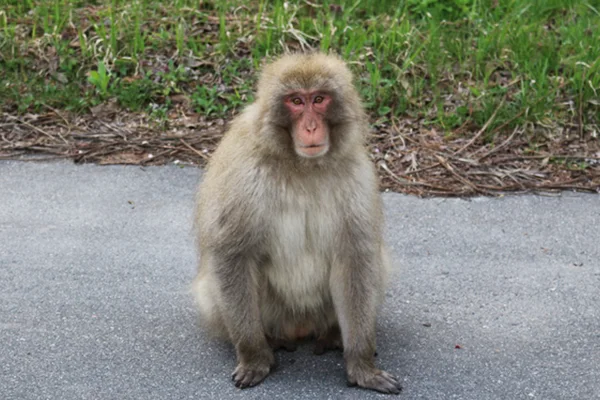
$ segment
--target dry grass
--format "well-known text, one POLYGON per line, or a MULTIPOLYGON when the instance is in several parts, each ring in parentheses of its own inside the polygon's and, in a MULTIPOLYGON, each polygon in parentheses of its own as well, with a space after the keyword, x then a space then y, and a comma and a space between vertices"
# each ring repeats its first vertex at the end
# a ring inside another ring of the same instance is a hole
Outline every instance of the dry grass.
MULTIPOLYGON (((600 149, 596 140, 586 144, 574 137, 571 146, 557 140, 555 148, 529 149, 532 135, 552 135, 552 129, 516 128, 508 135, 497 134, 497 142, 482 144, 477 140, 462 138, 447 141, 434 129, 425 127, 417 121, 402 119, 380 126, 369 135, 368 145, 379 171, 382 188, 422 196, 453 196, 500 195, 510 192, 556 192, 564 190, 598 192, 600 187, 600 149)), ((156 129, 155 123, 143 114, 131 114, 104 107, 93 116, 68 117, 55 112, 32 116, 3 116, 1 123, 0 159, 27 159, 31 160, 68 159, 81 163, 153 165, 161 165, 169 163, 204 165, 217 145, 226 126, 223 119, 209 120, 181 113, 172 118, 168 129, 156 129)))

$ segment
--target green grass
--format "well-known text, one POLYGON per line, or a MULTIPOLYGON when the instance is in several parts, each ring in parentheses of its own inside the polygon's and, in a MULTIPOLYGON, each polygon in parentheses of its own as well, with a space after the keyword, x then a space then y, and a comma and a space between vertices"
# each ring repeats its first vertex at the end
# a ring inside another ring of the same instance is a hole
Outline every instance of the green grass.
POLYGON ((504 125, 507 129, 526 122, 597 125, 600 118, 600 0, 431 0, 379 1, 343 0, 308 3, 303 1, 219 1, 95 0, 0 0, 0 97, 5 112, 41 112, 47 107, 84 113, 91 107, 109 99, 116 99, 123 108, 136 111, 170 110, 175 95, 187 96, 190 110, 215 118, 229 118, 251 99, 256 72, 263 60, 289 49, 313 48, 340 53, 356 72, 357 84, 374 123, 385 123, 397 117, 414 117, 450 133, 464 126, 480 128, 497 112, 489 130, 504 125))

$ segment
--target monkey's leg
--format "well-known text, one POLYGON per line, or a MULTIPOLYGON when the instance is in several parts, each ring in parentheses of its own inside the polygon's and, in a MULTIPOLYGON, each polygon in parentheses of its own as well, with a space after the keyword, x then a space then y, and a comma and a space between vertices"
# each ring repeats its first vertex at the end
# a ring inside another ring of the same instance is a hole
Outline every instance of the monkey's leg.
POLYGON ((326 334, 322 336, 317 338, 313 352, 316 355, 322 355, 328 351, 335 350, 343 350, 342 338, 339 326, 335 325, 336 326, 331 327, 326 334))
POLYGON ((338 254, 342 254, 334 263, 330 280, 330 285, 334 304, 342 334, 348 384, 352 386, 356 385, 384 393, 399 394, 401 390, 401 386, 397 379, 392 375, 375 367, 374 355, 376 350, 375 337, 376 312, 379 293, 382 283, 380 267, 375 251, 369 251, 370 246, 360 239, 356 242, 348 239, 348 245, 338 254))
POLYGON ((257 265, 253 260, 241 255, 235 255, 215 260, 215 267, 222 298, 221 310, 223 319, 236 350, 238 364, 232 375, 232 379, 237 387, 244 388, 257 385, 267 376, 275 362, 273 352, 267 341, 260 317, 258 288, 256 283, 257 265))

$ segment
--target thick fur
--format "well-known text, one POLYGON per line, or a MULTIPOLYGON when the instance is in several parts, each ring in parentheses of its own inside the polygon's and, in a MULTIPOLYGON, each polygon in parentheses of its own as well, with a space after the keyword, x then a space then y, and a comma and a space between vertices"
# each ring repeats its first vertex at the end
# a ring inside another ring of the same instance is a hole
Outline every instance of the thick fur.
POLYGON ((212 331, 226 336, 236 347, 239 363, 233 377, 239 387, 256 385, 266 376, 274 360, 266 339, 292 340, 309 335, 322 338, 338 326, 341 330, 349 382, 385 392, 398 393, 399 385, 394 378, 374 368, 376 310, 382 299, 388 261, 382 238, 382 208, 375 171, 363 144, 368 127, 362 106, 352 83, 352 74, 338 57, 315 53, 306 55, 287 55, 265 68, 259 81, 257 99, 232 124, 210 162, 198 195, 197 222, 200 257, 199 272, 194 284, 194 291, 204 319, 212 331), (326 120, 330 128, 330 151, 322 157, 307 159, 296 154, 290 134, 291 127, 281 100, 285 94, 298 89, 325 90, 335 98, 326 120))

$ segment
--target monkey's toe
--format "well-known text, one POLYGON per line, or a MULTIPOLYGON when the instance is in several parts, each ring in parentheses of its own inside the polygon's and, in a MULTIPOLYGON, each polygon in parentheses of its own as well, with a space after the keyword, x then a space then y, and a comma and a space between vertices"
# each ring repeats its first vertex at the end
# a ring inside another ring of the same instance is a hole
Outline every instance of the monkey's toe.
POLYGON ((329 351, 338 350, 343 351, 343 347, 341 334, 339 328, 333 327, 324 336, 317 338, 313 352, 316 355, 321 355, 329 351))
POLYGON ((322 355, 327 352, 336 350, 343 351, 343 346, 340 340, 329 340, 325 339, 317 339, 313 352, 313 354, 318 355, 322 355))
POLYGON ((403 388, 397 378, 385 371, 374 369, 373 370, 358 374, 358 376, 354 379, 349 379, 348 382, 349 386, 355 386, 357 385, 364 388, 375 390, 382 393, 389 394, 399 394, 403 388))
POLYGON ((295 342, 287 340, 279 339, 275 339, 268 337, 267 340, 269 345, 273 351, 277 351, 282 349, 288 352, 293 352, 297 350, 297 345, 295 342))
POLYGON ((245 366, 240 364, 236 368, 232 375, 232 379, 236 387, 242 389, 258 385, 260 383, 264 380, 270 371, 270 366, 245 366))

